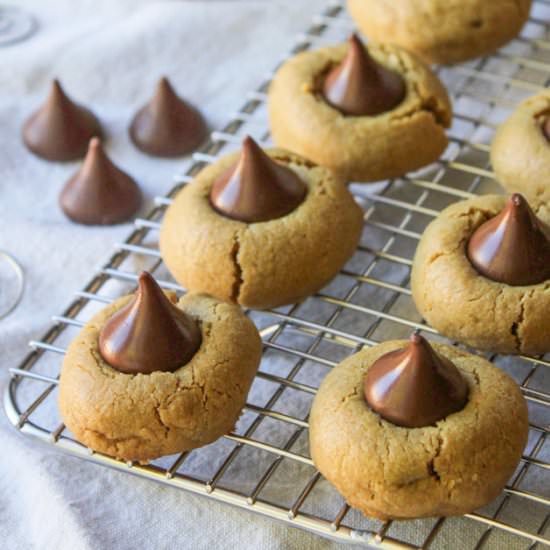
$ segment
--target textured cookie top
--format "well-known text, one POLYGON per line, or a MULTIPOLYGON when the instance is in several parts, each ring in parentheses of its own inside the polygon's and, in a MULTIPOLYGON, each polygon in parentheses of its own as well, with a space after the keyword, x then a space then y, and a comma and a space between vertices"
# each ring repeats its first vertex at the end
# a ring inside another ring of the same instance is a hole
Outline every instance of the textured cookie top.
POLYGON ((256 223, 248 223, 222 215, 213 208, 210 199, 214 182, 238 162, 239 152, 229 154, 203 169, 192 181, 179 192, 165 214, 160 231, 160 249, 163 259, 174 277, 186 288, 204 291, 223 299, 260 309, 295 302, 318 290, 331 279, 355 250, 363 224, 363 213, 340 178, 327 169, 283 149, 265 149, 273 161, 294 172, 307 188, 306 197, 292 211, 281 217, 256 223))
POLYGON ((550 123, 550 91, 546 90, 521 102, 507 120, 498 127, 491 145, 491 163, 495 172, 497 181, 503 185, 508 192, 517 192, 525 195, 531 204, 548 216, 550 205, 550 187, 547 183, 547 179, 550 172, 550 142, 543 129, 550 123))
POLYGON ((332 169, 347 181, 371 182, 401 176, 405 173, 425 166, 436 160, 449 144, 444 130, 450 125, 452 116, 450 100, 444 87, 435 74, 418 58, 399 47, 369 42, 368 50, 373 63, 402 83, 405 95, 399 94, 399 101, 392 105, 384 105, 384 110, 365 116, 350 116, 326 100, 324 85, 331 74, 341 66, 351 48, 346 44, 302 52, 287 60, 278 70, 269 87, 268 104, 271 131, 274 142, 332 169))
POLYGON ((465 513, 488 502, 497 496, 519 461, 528 434, 527 407, 519 388, 509 376, 483 358, 444 344, 433 344, 435 351, 452 362, 468 383, 469 391, 468 400, 463 409, 430 426, 415 428, 399 427, 385 420, 368 406, 362 391, 363 381, 373 364, 382 356, 405 346, 407 341, 388 341, 350 356, 331 371, 324 380, 315 398, 310 415, 310 445, 313 460, 323 475, 336 486, 350 504, 373 516, 404 518, 465 513))
MULTIPOLYGON (((479 273, 468 259, 466 247, 474 231, 485 222, 498 215, 506 205, 506 197, 497 195, 485 195, 456 203, 446 208, 427 227, 420 241, 414 258, 411 279, 413 298, 418 310, 430 324, 444 335, 477 348, 506 353, 524 353, 531 354, 544 353, 550 350, 548 335, 549 325, 547 313, 550 304, 549 281, 527 286, 513 286, 487 278, 479 273)), ((536 213, 544 223, 549 219, 540 207, 536 213)))
POLYGON ((398 47, 386 44, 369 43, 369 53, 375 62, 401 76, 406 88, 404 97, 394 108, 373 116, 343 118, 342 114, 327 103, 322 96, 322 85, 325 75, 344 60, 348 51, 348 44, 343 44, 299 53, 284 64, 279 70, 271 86, 285 88, 289 94, 299 93, 303 100, 299 104, 304 112, 299 116, 308 117, 308 111, 315 110, 315 119, 331 128, 338 119, 338 125, 353 131, 353 127, 371 126, 407 123, 407 119, 422 111, 430 113, 439 124, 445 127, 450 126, 452 116, 450 102, 445 89, 429 69, 413 55, 398 47))
POLYGON ((128 304, 132 296, 123 297, 103 309, 89 321, 70 345, 65 356, 60 381, 59 405, 64 422, 78 440, 96 450, 129 460, 145 460, 201 446, 211 442, 231 430, 242 407, 260 361, 261 341, 255 327, 238 306, 220 302, 206 295, 190 293, 180 299, 178 306, 200 326, 202 343, 189 362, 172 372, 155 371, 149 374, 128 374, 115 370, 102 357, 99 351, 99 333, 113 314, 128 304))
POLYGON ((389 41, 416 53, 428 62, 435 63, 454 63, 489 53, 513 38, 518 33, 528 17, 532 0, 398 0, 348 0, 348 9, 361 30, 371 39, 389 41))

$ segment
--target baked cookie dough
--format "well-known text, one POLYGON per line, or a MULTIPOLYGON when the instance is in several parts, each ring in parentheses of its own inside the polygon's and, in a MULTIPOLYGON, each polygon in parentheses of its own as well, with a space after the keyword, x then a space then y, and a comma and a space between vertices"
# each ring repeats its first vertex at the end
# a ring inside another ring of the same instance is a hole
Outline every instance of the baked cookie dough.
POLYGON ((222 215, 212 206, 210 198, 213 185, 239 161, 240 153, 230 154, 203 169, 192 182, 182 189, 167 210, 160 231, 160 249, 162 258, 175 279, 186 288, 209 293, 221 299, 258 309, 269 308, 296 302, 317 291, 330 281, 354 252, 363 227, 363 214, 342 181, 325 168, 316 165, 295 154, 279 149, 264 151, 273 160, 297 174, 308 190, 304 199, 296 208, 282 216, 266 221, 247 223, 222 215))
POLYGON ((344 60, 351 45, 346 44, 300 53, 286 62, 277 72, 269 88, 268 107, 272 136, 276 145, 284 147, 333 170, 347 181, 370 182, 401 176, 408 171, 416 170, 437 160, 449 143, 444 130, 450 126, 452 114, 450 102, 445 88, 427 66, 413 55, 395 46, 368 44, 368 50, 374 60, 402 77, 406 88, 404 99, 393 109, 374 116, 346 116, 327 102, 322 93, 323 81, 328 72, 344 60))
POLYGON ((102 328, 111 317, 131 300, 132 296, 120 298, 94 316, 70 345, 65 356, 60 381, 59 405, 62 417, 67 427, 81 443, 95 450, 117 458, 143 462, 162 456, 181 452, 209 444, 234 428, 259 364, 261 353, 261 341, 255 327, 238 306, 220 302, 208 296, 199 294, 187 294, 180 299, 177 306, 199 323, 202 339, 201 346, 187 364, 172 372, 155 371, 148 374, 126 374, 111 367, 102 357, 99 350, 99 335, 102 328))
POLYGON ((389 41, 417 54, 428 63, 454 63, 489 54, 505 44, 517 36, 528 18, 532 0, 401 0, 397 2, 393 0, 348 0, 348 9, 357 26, 371 39, 377 41, 389 41))
POLYGON ((383 355, 406 346, 407 341, 389 341, 360 352, 346 359, 330 372, 323 382, 314 400, 310 417, 310 449, 315 466, 338 490, 351 506, 370 516, 385 520, 460 515, 481 507, 497 497, 516 468, 527 441, 528 425, 526 404, 517 385, 503 372, 481 357, 472 355, 451 346, 432 344, 436 352, 451 360, 467 381, 469 388, 468 400, 464 408, 431 426, 416 428, 401 427, 384 420, 368 406, 363 394, 364 377, 373 363, 383 355))
POLYGON ((537 284, 514 286, 492 280, 482 275, 474 268, 467 255, 467 245, 474 231, 485 222, 500 213, 506 205, 507 197, 494 195, 485 195, 456 203, 445 209, 426 229, 419 243, 413 263, 411 278, 412 295, 418 310, 431 325, 444 335, 479 349, 502 353, 520 353, 534 355, 550 351, 548 310, 550 312, 550 279, 537 284))
POLYGON ((497 179, 507 191, 522 193, 535 207, 542 206, 547 212, 550 207, 550 142, 544 131, 544 127, 550 116, 550 91, 545 91, 523 101, 512 114, 496 131, 491 147, 491 161, 497 179))

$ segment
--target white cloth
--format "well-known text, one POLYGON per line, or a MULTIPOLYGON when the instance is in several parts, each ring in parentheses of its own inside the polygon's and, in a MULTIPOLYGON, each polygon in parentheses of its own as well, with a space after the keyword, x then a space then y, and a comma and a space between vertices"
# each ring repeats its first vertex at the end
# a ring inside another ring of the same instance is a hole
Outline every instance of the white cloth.
MULTIPOLYGON (((156 160, 142 155, 131 146, 125 130, 134 111, 150 96, 160 75, 168 75, 178 92, 201 107, 212 128, 219 128, 242 103, 244 96, 293 44, 295 36, 325 4, 324 0, 292 2, 150 2, 134 0, 47 0, 10 0, 14 4, 35 14, 41 28, 27 41, 0 50, 0 247, 14 254, 26 271, 26 287, 22 302, 10 316, 0 322, 0 372, 2 388, 8 379, 8 368, 17 365, 27 351, 27 341, 40 336, 50 323, 50 315, 59 314, 112 250, 112 244, 128 235, 131 224, 104 228, 80 227, 66 220, 56 202, 61 187, 79 163, 48 163, 30 155, 21 144, 20 129, 24 119, 46 98, 52 77, 58 77, 69 95, 96 111, 108 133, 107 150, 114 160, 137 179, 148 198, 144 211, 151 207, 151 197, 167 192, 182 161, 156 160)), ((18 434, 0 414, 0 430, 4 450, 0 455, 0 538, 2 549, 62 550, 212 548, 330 548, 334 543, 232 507, 66 456, 18 434)))

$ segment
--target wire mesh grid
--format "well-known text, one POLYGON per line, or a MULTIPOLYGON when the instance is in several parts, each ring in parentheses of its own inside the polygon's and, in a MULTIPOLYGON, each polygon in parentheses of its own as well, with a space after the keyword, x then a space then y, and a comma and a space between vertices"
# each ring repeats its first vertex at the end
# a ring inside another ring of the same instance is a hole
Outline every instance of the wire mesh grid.
MULTIPOLYGON (((161 262, 157 244, 158 228, 170 200, 202 167, 237 147, 246 134, 268 145, 270 141, 265 107, 271 72, 221 131, 213 132, 210 140, 189 162, 168 196, 156 199, 156 205, 146 218, 136 219, 134 231, 77 296, 41 339, 30 343, 32 350, 12 373, 4 401, 9 419, 20 431, 76 456, 239 506, 340 541, 389 548, 530 548, 550 544, 550 449, 547 439, 550 416, 550 362, 545 358, 512 357, 485 354, 491 361, 511 374, 522 388, 530 409, 530 436, 522 460, 501 496, 489 506, 460 518, 419 520, 406 522, 372 520, 350 508, 314 467, 308 451, 308 411, 321 380, 340 360, 363 347, 391 338, 404 338, 417 329, 437 340, 441 337, 418 316, 411 299, 409 274, 415 247, 424 228, 442 208, 462 198, 500 190, 489 167, 488 147, 495 128, 520 100, 550 84, 550 0, 537 0, 522 35, 494 55, 457 66, 435 68, 452 96, 455 114, 448 148, 441 160, 429 168, 404 177, 374 185, 351 185, 352 193, 365 208, 363 237, 355 254, 329 286, 301 303, 267 312, 247 311, 261 332, 264 348, 263 359, 243 413, 233 432, 209 446, 142 465, 121 462, 92 451, 77 443, 62 423, 55 403, 62 353, 80 328, 101 306, 134 289, 138 273, 144 268, 154 273, 162 287, 184 292, 171 278, 161 262)), ((331 3, 299 39, 289 56, 306 49, 343 41, 354 28, 341 1, 331 3)))

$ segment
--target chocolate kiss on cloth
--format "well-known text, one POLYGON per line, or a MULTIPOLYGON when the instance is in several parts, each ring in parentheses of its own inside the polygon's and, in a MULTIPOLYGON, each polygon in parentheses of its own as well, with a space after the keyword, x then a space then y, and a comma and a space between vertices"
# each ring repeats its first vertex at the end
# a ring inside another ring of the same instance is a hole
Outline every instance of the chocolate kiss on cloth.
POLYGON ((460 372, 451 361, 435 352, 426 339, 417 334, 413 334, 406 348, 387 353, 374 362, 367 372, 364 383, 364 393, 366 401, 372 409, 385 419, 399 426, 414 428, 432 425, 453 413, 462 410, 466 403, 468 394, 468 385, 460 372))
POLYGON ((329 72, 324 81, 323 90, 324 97, 328 103, 346 115, 357 116, 374 116, 393 109, 402 102, 406 91, 405 84, 401 76, 376 62, 370 55, 367 49, 354 33, 350 38, 347 54, 343 61, 329 72))
POLYGON ((23 127, 22 132, 23 141, 29 150, 38 156, 51 161, 68 161, 81 158, 85 155, 90 139, 95 136, 102 137, 101 124, 91 111, 74 102, 66 95, 58 81, 54 79, 49 96, 43 106, 28 118, 23 127))
POLYGON ((200 113, 177 95, 166 78, 162 78, 158 84, 156 92, 152 99, 136 113, 129 129, 129 135, 135 145, 142 151, 153 156, 166 157, 177 157, 189 153, 205 140, 208 132, 206 124, 200 113))
POLYGON ((281 217, 293 211, 305 198, 307 191, 306 185, 294 171, 275 161, 260 148, 252 138, 246 137, 243 142, 241 154, 239 161, 214 182, 210 196, 210 200, 213 207, 224 216, 249 223, 267 221, 281 217))
POLYGON ((149 272, 142 272, 139 277, 138 290, 129 303, 113 315, 101 330, 99 337, 99 349, 104 360, 112 367, 123 372, 133 374, 140 373, 147 374, 157 371, 174 371, 188 363, 200 347, 202 339, 200 328, 196 322, 183 311, 175 306, 163 292, 149 272))
POLYGON ((94 225, 109 225, 123 222, 132 217, 137 211, 141 204, 141 192, 135 181, 127 174, 118 168, 106 155, 98 138, 93 138, 90 142, 88 152, 82 166, 67 182, 62 190, 59 199, 60 206, 66 215, 76 223, 94 225))
POLYGON ((512 194, 501 212, 477 228, 468 242, 467 251, 469 260, 480 274, 492 280, 514 286, 538 284, 550 278, 550 229, 537 218, 523 196, 519 194, 512 194))

